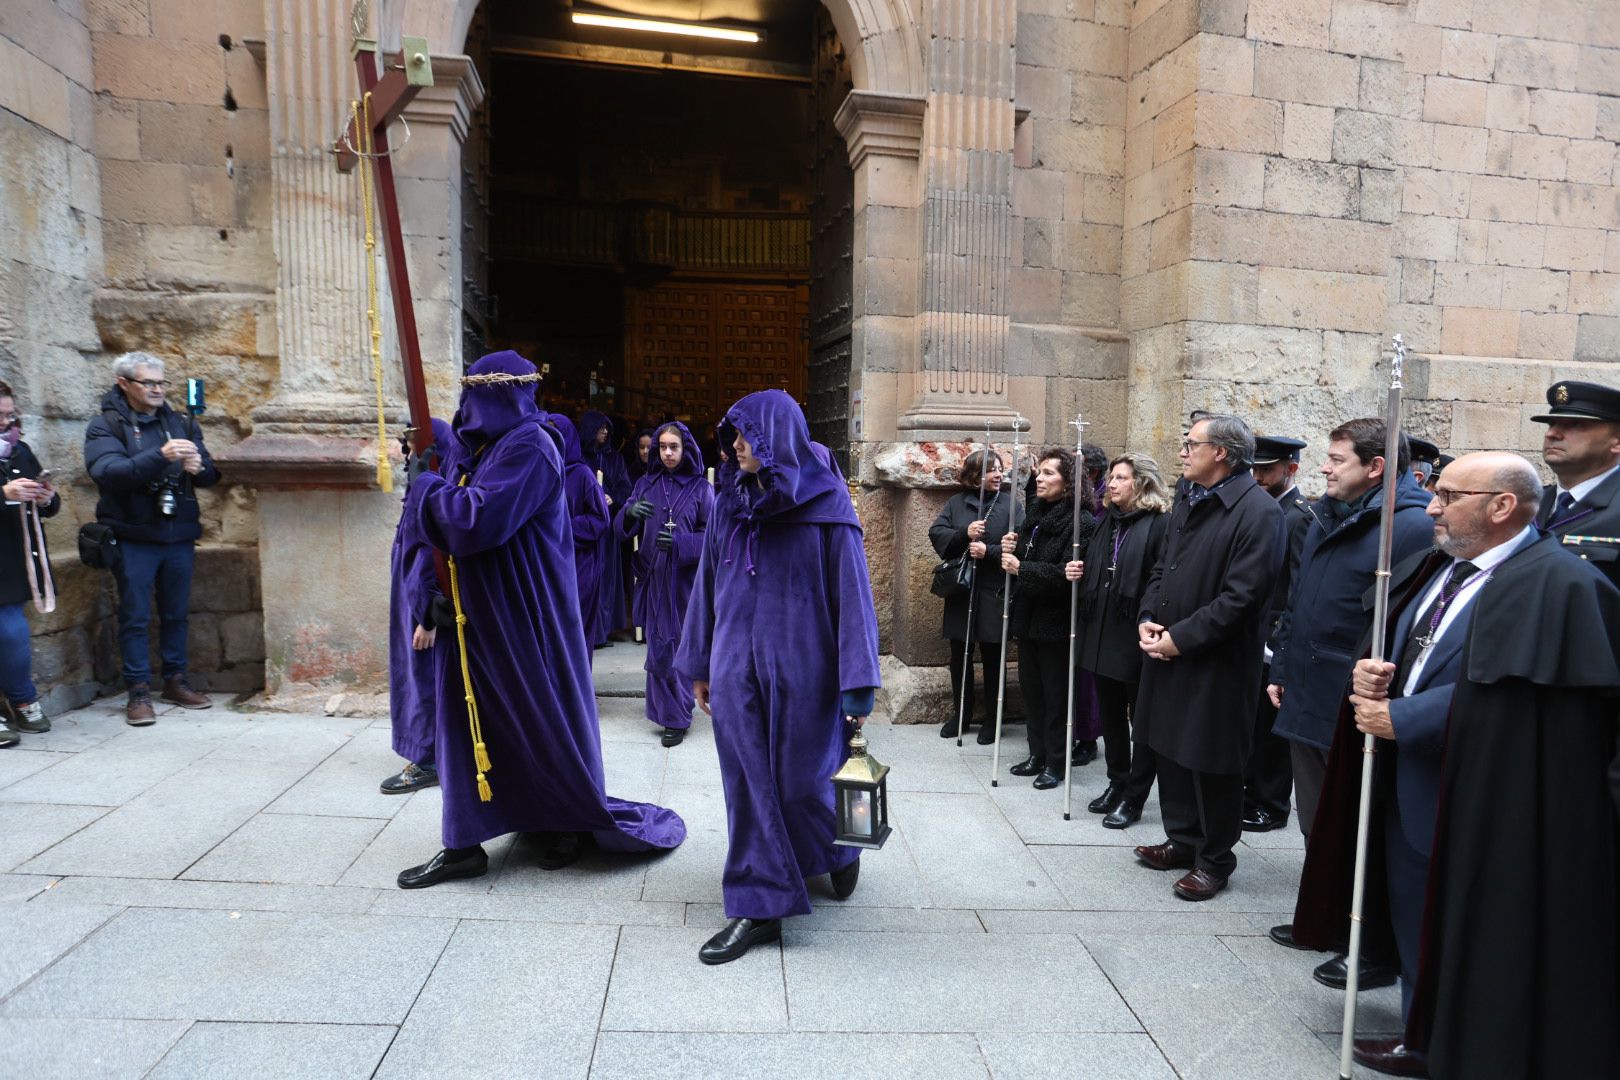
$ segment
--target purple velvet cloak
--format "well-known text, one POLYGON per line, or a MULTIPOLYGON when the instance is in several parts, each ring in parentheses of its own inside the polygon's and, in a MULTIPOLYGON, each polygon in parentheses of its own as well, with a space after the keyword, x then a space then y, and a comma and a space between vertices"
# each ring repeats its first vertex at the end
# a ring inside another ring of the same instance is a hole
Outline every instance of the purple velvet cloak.
POLYGON ((692 686, 675 671, 675 657, 714 502, 714 490, 705 482, 701 454, 694 437, 683 423, 671 422, 658 427, 646 474, 639 478, 616 517, 616 526, 624 544, 639 536, 639 548, 634 551, 635 583, 631 609, 635 623, 643 628, 648 646, 643 668, 647 672, 646 715, 650 722, 668 728, 685 729, 690 726, 693 706, 692 686), (664 467, 657 455, 657 438, 667 431, 676 431, 683 443, 683 458, 674 473, 664 467), (624 511, 643 497, 655 505, 654 514, 639 522, 624 511), (660 551, 655 541, 670 520, 675 522, 672 551, 660 551))
MULTIPOLYGON (((658 806, 612 799, 604 791, 598 715, 592 691, 588 646, 580 629, 570 527, 563 500, 563 467, 555 436, 543 423, 528 383, 466 387, 439 473, 419 476, 406 495, 406 513, 427 541, 456 559, 470 670, 490 761, 491 802, 479 801, 460 663, 455 647, 436 647, 438 764, 443 792, 442 834, 445 847, 466 847, 512 832, 590 831, 604 850, 626 851, 676 847, 685 836, 685 825, 676 813, 658 806)), ((470 372, 533 373, 534 367, 513 352, 483 357, 470 372)))
MULTIPOLYGON (((416 625, 431 626, 429 611, 433 598, 439 594, 432 548, 422 540, 408 513, 402 512, 391 552, 389 671, 392 745, 395 752, 412 763, 430 762, 434 759, 435 688, 433 650, 414 651, 411 644, 416 625)), ((442 453, 452 434, 449 423, 432 417, 433 440, 442 453)))
MULTIPOLYGON (((601 488, 609 498, 609 515, 616 515, 626 502, 632 486, 628 469, 622 455, 611 446, 611 423, 606 415, 593 409, 581 413, 577 427, 584 463, 594 473, 601 472, 601 488), (609 442, 599 446, 596 441, 598 432, 605 429, 610 433, 609 442)), ((601 582, 597 597, 603 641, 612 633, 625 627, 625 560, 617 534, 610 529, 603 543, 601 569, 601 582)))
POLYGON ((572 421, 562 414, 551 414, 548 421, 561 437, 566 511, 569 516, 573 542, 572 550, 579 610, 586 644, 592 648, 607 641, 610 628, 605 621, 600 596, 604 581, 604 567, 610 563, 616 564, 615 542, 611 532, 611 514, 601 486, 596 481, 594 472, 582 459, 578 430, 572 421))
POLYGON ((712 717, 727 805, 729 845, 722 886, 727 916, 775 919, 811 911, 805 878, 839 869, 857 859, 860 849, 834 846, 835 814, 831 777, 849 756, 841 694, 879 686, 877 632, 861 530, 846 487, 824 453, 818 453, 798 405, 784 391, 770 390, 749 395, 733 406, 726 420, 746 437, 763 466, 755 477, 724 466, 675 665, 685 678, 710 684, 712 717))

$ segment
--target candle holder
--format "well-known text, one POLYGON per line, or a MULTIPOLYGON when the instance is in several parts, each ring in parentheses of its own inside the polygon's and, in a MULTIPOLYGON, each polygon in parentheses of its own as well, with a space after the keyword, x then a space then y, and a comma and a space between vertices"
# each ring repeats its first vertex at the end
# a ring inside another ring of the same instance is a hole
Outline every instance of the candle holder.
POLYGON ((888 818, 886 779, 890 769, 867 753, 867 741, 858 729, 850 740, 850 757, 832 779, 836 797, 837 829, 835 844, 875 850, 881 849, 892 831, 888 818))

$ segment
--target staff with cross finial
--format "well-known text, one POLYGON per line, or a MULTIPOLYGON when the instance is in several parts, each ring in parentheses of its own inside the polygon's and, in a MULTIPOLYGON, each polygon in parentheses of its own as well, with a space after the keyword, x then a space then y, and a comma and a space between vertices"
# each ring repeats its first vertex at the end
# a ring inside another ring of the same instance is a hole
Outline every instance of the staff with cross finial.
MULTIPOLYGON (((1003 587, 1002 610, 1002 628, 999 681, 996 709, 996 723, 992 757, 991 787, 999 786, 999 752, 1002 734, 1007 673, 1007 655, 1010 636, 1009 630, 1010 606, 1014 578, 1008 577, 1003 587)), ((1019 509, 1023 499, 1023 482, 1020 476, 1022 460, 1022 433, 1027 423, 1020 413, 1015 415, 1012 425, 1014 434, 1012 450, 1011 499, 1009 507, 1009 525, 1015 529, 1020 521, 1019 509)))
MULTIPOLYGON (((1071 820, 1074 719, 1076 702, 1076 671, 1078 656, 1078 603, 1080 581, 1071 580, 1067 703, 1065 749, 1065 793, 1063 815, 1064 821, 1071 820)), ((1076 442, 1071 497, 1073 505, 1072 560, 1079 561, 1081 556, 1081 525, 1082 503, 1080 497, 1080 483, 1087 480, 1084 470, 1084 428, 1089 425, 1083 419, 1083 414, 1078 413, 1070 425, 1076 429, 1076 442)))
MULTIPOLYGON (((1347 963, 1347 972, 1341 1044, 1340 1078, 1349 1080, 1352 1072, 1362 933, 1369 829, 1376 737, 1369 733, 1364 735, 1347 963)), ((1386 658, 1386 637, 1398 485, 1393 475, 1385 480, 1374 586, 1374 603, 1370 659, 1382 663, 1386 658)), ((1402 334, 1393 336, 1393 353, 1385 423, 1385 463, 1399 461, 1403 376, 1406 348, 1402 334)))
MULTIPOLYGON (((979 560, 969 558, 969 588, 966 620, 961 688, 958 702, 956 743, 959 748, 963 745, 963 735, 969 719, 966 715, 966 702, 972 674, 972 660, 974 643, 975 613, 979 560)), ((984 503, 989 460, 993 449, 990 441, 991 421, 987 420, 985 426, 985 437, 981 453, 978 510, 982 520, 989 518, 984 503)))

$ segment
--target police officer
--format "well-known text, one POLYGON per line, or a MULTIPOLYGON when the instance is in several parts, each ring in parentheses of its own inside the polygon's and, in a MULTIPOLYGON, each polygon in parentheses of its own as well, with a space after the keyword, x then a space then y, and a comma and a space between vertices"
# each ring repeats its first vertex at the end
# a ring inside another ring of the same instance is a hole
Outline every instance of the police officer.
POLYGON ((1587 382, 1561 381, 1547 390, 1548 413, 1531 418, 1547 426, 1543 441, 1543 458, 1558 482, 1545 488, 1537 525, 1562 538, 1568 549, 1591 562, 1620 585, 1620 389, 1587 382))

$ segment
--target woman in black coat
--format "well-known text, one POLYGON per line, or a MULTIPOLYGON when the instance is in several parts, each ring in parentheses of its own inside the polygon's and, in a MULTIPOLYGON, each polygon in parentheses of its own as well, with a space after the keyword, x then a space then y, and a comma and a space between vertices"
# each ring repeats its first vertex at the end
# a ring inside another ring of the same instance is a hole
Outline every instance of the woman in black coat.
POLYGON ((33 594, 29 577, 32 565, 49 556, 24 532, 23 503, 33 503, 44 517, 53 516, 61 504, 49 481, 40 479, 43 469, 29 446, 21 440, 21 420, 11 386, 0 380, 0 474, 3 478, 3 503, 0 507, 0 691, 4 696, 6 731, 0 731, 0 747, 13 745, 19 740, 15 732, 42 732, 50 729, 31 678, 31 634, 25 609, 33 594))
POLYGON ((1126 453, 1109 464, 1104 511, 1081 560, 1066 564, 1066 579, 1080 581, 1080 666, 1094 676, 1104 735, 1109 786, 1087 806, 1091 812, 1105 814, 1104 826, 1121 829, 1138 820, 1155 778, 1154 756, 1145 743, 1136 745, 1133 759, 1129 717, 1134 704, 1142 662, 1136 620, 1146 583, 1166 544, 1169 502, 1158 464, 1146 454, 1126 453))
MULTIPOLYGON (((928 532, 933 549, 943 559, 953 559, 965 552, 977 562, 973 599, 973 641, 978 644, 987 695, 1000 662, 1002 588, 1005 580, 998 559, 985 559, 986 553, 1008 531, 1010 494, 1002 492, 1003 464, 999 455, 983 449, 966 457, 959 476, 965 490, 951 497, 928 532), (979 491, 982 476, 985 497, 981 506, 979 491)), ((962 685, 969 596, 964 594, 945 599, 942 632, 951 647, 952 717, 941 726, 940 737, 955 738, 959 724, 970 725, 974 714, 975 688, 970 671, 965 697, 962 685)), ((976 738, 981 745, 995 741, 994 723, 987 719, 976 738)))
MULTIPOLYGON (((1071 555, 1074 535, 1074 455, 1068 449, 1048 448, 1040 454, 1035 475, 1035 500, 1028 509, 1017 533, 1002 537, 1002 569, 1015 579, 1009 629, 1019 644, 1020 686, 1025 704, 1029 757, 1010 769, 1014 776, 1034 776, 1035 789, 1052 789, 1060 784, 1067 754, 1068 652, 1071 590, 1063 570, 1071 555)), ((1087 508, 1089 489, 1082 483, 1081 546, 1085 545, 1095 525, 1087 508)))

